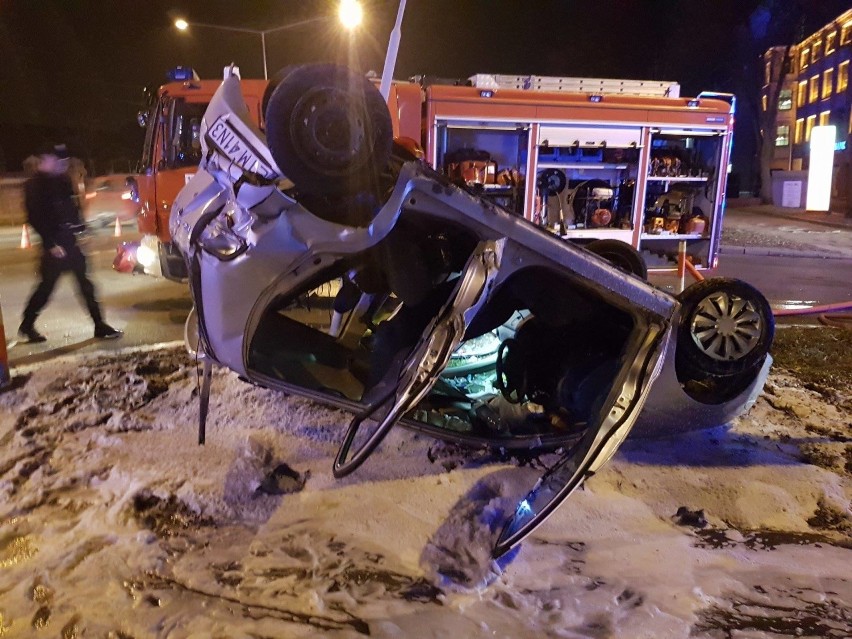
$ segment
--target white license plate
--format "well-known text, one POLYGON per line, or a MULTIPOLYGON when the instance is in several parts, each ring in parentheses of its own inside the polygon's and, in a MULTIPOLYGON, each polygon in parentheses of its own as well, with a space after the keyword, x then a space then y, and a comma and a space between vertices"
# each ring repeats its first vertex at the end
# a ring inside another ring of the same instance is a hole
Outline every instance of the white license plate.
POLYGON ((215 145, 218 151, 229 159, 236 165, 243 169, 257 174, 266 178, 273 178, 275 173, 253 148, 248 143, 245 138, 228 120, 226 116, 222 116, 215 121, 206 134, 215 145))

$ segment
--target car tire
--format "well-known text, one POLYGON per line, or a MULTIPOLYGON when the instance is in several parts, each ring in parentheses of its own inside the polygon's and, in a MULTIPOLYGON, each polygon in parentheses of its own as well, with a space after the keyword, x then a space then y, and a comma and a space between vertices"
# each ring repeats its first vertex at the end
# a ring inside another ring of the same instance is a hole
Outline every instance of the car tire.
POLYGON ((297 65, 286 65, 280 69, 270 78, 262 96, 261 107, 261 112, 263 119, 264 129, 267 115, 268 105, 272 95, 277 87, 291 72, 300 67, 297 65))
POLYGON ((759 291, 745 282, 731 278, 709 278, 687 288, 677 297, 682 306, 677 348, 678 367, 685 376, 695 379, 705 376, 729 376, 738 375, 754 369, 762 364, 771 346, 774 335, 774 319, 770 305, 759 291))
POLYGON ((266 134, 272 156, 283 172, 302 194, 326 196, 354 195, 375 189, 378 174, 384 170, 390 158, 393 132, 390 115, 383 97, 367 78, 341 66, 330 64, 315 64, 299 67, 289 72, 272 92, 266 111, 266 134))
POLYGON ((587 249, 605 259, 618 268, 647 281, 648 273, 647 266, 641 254, 631 245, 623 241, 612 239, 597 239, 583 246, 587 249))

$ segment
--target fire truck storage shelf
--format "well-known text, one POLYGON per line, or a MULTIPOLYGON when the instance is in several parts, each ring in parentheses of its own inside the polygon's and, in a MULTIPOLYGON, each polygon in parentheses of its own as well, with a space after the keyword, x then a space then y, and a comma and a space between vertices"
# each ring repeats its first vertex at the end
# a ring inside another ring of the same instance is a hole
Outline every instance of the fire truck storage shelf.
POLYGON ((688 255, 699 268, 711 267, 717 254, 733 117, 730 102, 705 96, 699 100, 679 97, 679 87, 673 83, 482 75, 472 76, 470 87, 431 85, 424 90, 427 161, 455 181, 479 188, 495 202, 558 235, 571 240, 620 239, 640 250, 650 269, 675 269, 678 249, 686 242, 688 255), (595 92, 605 94, 598 100, 590 99, 595 92))

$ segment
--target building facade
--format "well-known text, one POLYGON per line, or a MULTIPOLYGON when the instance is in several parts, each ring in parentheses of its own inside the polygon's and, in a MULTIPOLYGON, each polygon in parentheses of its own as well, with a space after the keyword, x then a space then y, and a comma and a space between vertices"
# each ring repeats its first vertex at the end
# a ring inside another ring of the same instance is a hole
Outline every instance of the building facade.
POLYGON ((781 46, 769 48, 764 55, 765 70, 762 97, 765 120, 773 126, 768 136, 764 126, 764 139, 773 145, 772 153, 763 155, 763 161, 768 162, 771 170, 799 171, 808 169, 810 134, 815 125, 835 125, 837 129, 832 187, 832 210, 844 211, 848 215, 852 215, 852 136, 852 90, 849 67, 852 56, 852 8, 801 41, 788 47, 781 46))

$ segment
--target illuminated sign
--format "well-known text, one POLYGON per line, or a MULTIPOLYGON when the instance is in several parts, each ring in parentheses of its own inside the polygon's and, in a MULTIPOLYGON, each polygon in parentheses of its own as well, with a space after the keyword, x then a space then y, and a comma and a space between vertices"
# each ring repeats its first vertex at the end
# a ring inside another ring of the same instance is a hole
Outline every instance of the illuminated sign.
POLYGON ((847 148, 847 142, 846 140, 843 140, 835 142, 834 149, 836 151, 845 151, 847 148))
POLYGON ((831 185, 836 135, 836 126, 813 126, 810 139, 810 154, 806 208, 813 211, 828 211, 830 206, 831 185))

